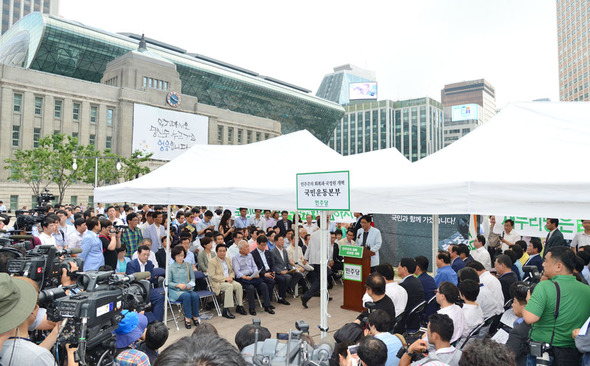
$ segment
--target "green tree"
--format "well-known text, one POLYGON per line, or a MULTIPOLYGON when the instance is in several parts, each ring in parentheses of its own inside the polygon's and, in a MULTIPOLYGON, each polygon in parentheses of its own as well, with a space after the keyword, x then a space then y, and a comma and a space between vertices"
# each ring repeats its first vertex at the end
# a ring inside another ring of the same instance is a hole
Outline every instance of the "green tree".
POLYGON ((4 169, 10 169, 11 173, 9 179, 11 180, 23 182, 29 185, 32 190, 34 195, 39 195, 41 191, 45 189, 50 183, 49 177, 50 173, 48 165, 50 158, 49 152, 43 149, 36 149, 32 150, 17 150, 13 159, 6 159, 4 169))

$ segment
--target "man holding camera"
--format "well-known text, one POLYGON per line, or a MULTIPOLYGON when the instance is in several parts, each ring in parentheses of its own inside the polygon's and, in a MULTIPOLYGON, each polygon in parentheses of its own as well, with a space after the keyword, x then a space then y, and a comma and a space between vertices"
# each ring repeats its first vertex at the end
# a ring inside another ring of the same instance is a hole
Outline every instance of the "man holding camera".
POLYGON ((535 288, 523 312, 523 317, 525 322, 532 325, 529 361, 535 363, 537 357, 546 356, 546 344, 550 344, 553 357, 554 365, 578 365, 580 360, 580 354, 576 348, 574 340, 571 335, 573 330, 580 327, 590 316, 590 307, 587 302, 590 297, 590 287, 579 282, 572 274, 575 267, 575 254, 568 248, 564 246, 558 246, 548 249, 543 265, 544 275, 551 281, 541 281, 535 288))

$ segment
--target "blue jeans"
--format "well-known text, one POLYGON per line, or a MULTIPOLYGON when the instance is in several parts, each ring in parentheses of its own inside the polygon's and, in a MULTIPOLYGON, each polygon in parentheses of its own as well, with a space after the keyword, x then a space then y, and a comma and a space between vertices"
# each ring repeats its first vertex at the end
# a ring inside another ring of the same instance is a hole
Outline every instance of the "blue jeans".
POLYGON ((184 310, 185 317, 190 319, 191 318, 199 316, 199 297, 197 293, 192 291, 182 293, 179 297, 177 301, 182 301, 184 310))

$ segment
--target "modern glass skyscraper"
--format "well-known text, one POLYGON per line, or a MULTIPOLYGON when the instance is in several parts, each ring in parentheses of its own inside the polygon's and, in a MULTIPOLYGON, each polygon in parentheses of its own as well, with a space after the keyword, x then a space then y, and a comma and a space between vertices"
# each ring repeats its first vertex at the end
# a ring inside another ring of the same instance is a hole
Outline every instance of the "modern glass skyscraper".
POLYGON ((337 126, 330 140, 329 146, 343 155, 349 155, 393 147, 397 148, 403 155, 411 161, 416 161, 432 153, 437 151, 443 147, 443 109, 442 104, 430 98, 422 98, 400 101, 383 100, 352 104, 345 106, 345 115, 337 126))
POLYGON ((363 82, 375 82, 376 80, 374 71, 365 70, 350 64, 335 67, 333 73, 325 75, 319 88, 316 94, 316 96, 335 102, 341 105, 346 105, 350 103, 349 94, 349 87, 350 83, 363 82))
POLYGON ((559 70, 559 82, 560 88, 559 92, 561 101, 590 101, 589 73, 590 49, 590 2, 581 0, 556 0, 557 13, 558 50, 559 70))
POLYGON ((10 27, 13 24, 26 15, 33 12, 40 12, 52 15, 58 15, 59 7, 59 0, 3 0, 2 9, 2 28, 0 34, 4 34, 10 27))

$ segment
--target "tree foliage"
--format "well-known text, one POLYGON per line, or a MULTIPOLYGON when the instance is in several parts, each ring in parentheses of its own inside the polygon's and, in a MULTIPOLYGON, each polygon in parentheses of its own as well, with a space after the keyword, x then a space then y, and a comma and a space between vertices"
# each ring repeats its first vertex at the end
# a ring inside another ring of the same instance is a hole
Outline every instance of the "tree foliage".
POLYGON ((144 155, 141 151, 135 151, 128 159, 112 153, 110 149, 101 152, 95 150, 94 145, 80 146, 77 139, 63 134, 53 134, 39 140, 39 147, 31 150, 24 150, 16 151, 14 159, 6 159, 4 168, 12 171, 9 179, 26 183, 31 187, 33 194, 37 195, 51 183, 56 183, 58 190, 60 204, 67 189, 74 183, 82 182, 90 184, 95 184, 95 164, 98 163, 97 181, 99 186, 117 183, 135 178, 141 174, 147 174, 151 170, 145 164, 153 154, 144 155), (117 162, 121 162, 121 170, 116 169, 117 162), (77 167, 73 169, 74 160, 77 167))

